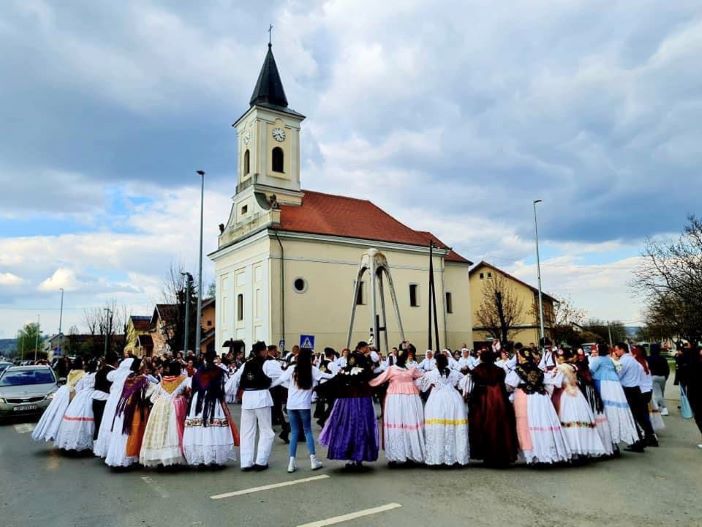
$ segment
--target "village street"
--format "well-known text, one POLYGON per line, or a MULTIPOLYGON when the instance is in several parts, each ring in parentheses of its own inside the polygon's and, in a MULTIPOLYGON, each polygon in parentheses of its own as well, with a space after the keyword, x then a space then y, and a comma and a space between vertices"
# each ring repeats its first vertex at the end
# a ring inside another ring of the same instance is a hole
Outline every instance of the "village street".
MULTIPOLYGON (((277 439, 268 472, 243 474, 235 464, 219 470, 149 471, 138 469, 122 472, 112 471, 94 457, 68 457, 45 445, 30 441, 31 421, 0 424, 0 523, 5 527, 45 526, 128 527, 137 526, 324 526, 332 523, 322 521, 350 514, 344 525, 403 527, 413 525, 462 526, 539 525, 580 526, 620 526, 699 525, 702 509, 701 451, 695 447, 698 437, 693 422, 681 420, 672 400, 666 429, 660 434, 661 448, 649 448, 645 454, 625 453, 622 458, 579 467, 537 469, 522 467, 499 470, 482 469, 477 465, 461 470, 390 469, 382 459, 371 465, 366 473, 345 473, 341 463, 327 461, 323 470, 312 473, 305 463, 294 475, 285 473, 287 448, 277 439), (216 500, 211 497, 239 492, 216 500)), ((232 407, 237 421, 239 406, 232 407)))

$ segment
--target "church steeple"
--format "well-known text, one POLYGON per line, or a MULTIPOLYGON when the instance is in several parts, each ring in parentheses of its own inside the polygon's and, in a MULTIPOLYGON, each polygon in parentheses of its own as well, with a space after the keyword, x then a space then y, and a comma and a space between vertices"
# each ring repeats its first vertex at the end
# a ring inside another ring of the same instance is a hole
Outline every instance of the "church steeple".
POLYGON ((288 103, 272 51, 272 46, 269 42, 268 50, 255 87, 250 100, 250 107, 259 104, 264 104, 287 108, 288 103))

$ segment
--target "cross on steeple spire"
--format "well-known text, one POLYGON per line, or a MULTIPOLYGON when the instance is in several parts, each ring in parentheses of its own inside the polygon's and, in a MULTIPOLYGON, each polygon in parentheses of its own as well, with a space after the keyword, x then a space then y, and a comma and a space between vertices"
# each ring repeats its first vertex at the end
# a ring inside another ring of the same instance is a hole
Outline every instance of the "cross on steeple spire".
POLYGON ((270 35, 273 26, 269 25, 269 39, 268 50, 250 101, 251 106, 258 104, 266 104, 280 107, 287 108, 288 103, 272 51, 272 45, 270 39, 270 35))
POLYGON ((268 28, 269 36, 269 41, 268 46, 271 47, 272 45, 272 32, 273 26, 271 25, 273 24, 269 25, 269 30, 268 28))

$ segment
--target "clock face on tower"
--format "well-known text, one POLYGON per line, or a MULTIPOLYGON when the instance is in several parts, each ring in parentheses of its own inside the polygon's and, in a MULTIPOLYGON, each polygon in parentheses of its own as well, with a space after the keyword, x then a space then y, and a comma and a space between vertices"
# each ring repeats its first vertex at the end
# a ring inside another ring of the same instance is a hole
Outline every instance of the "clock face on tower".
POLYGON ((283 142, 284 141, 286 136, 285 131, 281 128, 274 128, 272 131, 272 135, 275 140, 279 142, 283 142))

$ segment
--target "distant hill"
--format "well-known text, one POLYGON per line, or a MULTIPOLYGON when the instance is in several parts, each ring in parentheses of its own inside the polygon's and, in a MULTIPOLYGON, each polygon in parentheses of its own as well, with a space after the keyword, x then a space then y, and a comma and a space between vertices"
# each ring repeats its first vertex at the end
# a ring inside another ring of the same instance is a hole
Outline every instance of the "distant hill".
POLYGON ((14 352, 16 348, 16 339, 0 339, 0 355, 8 356, 10 352, 14 352))

